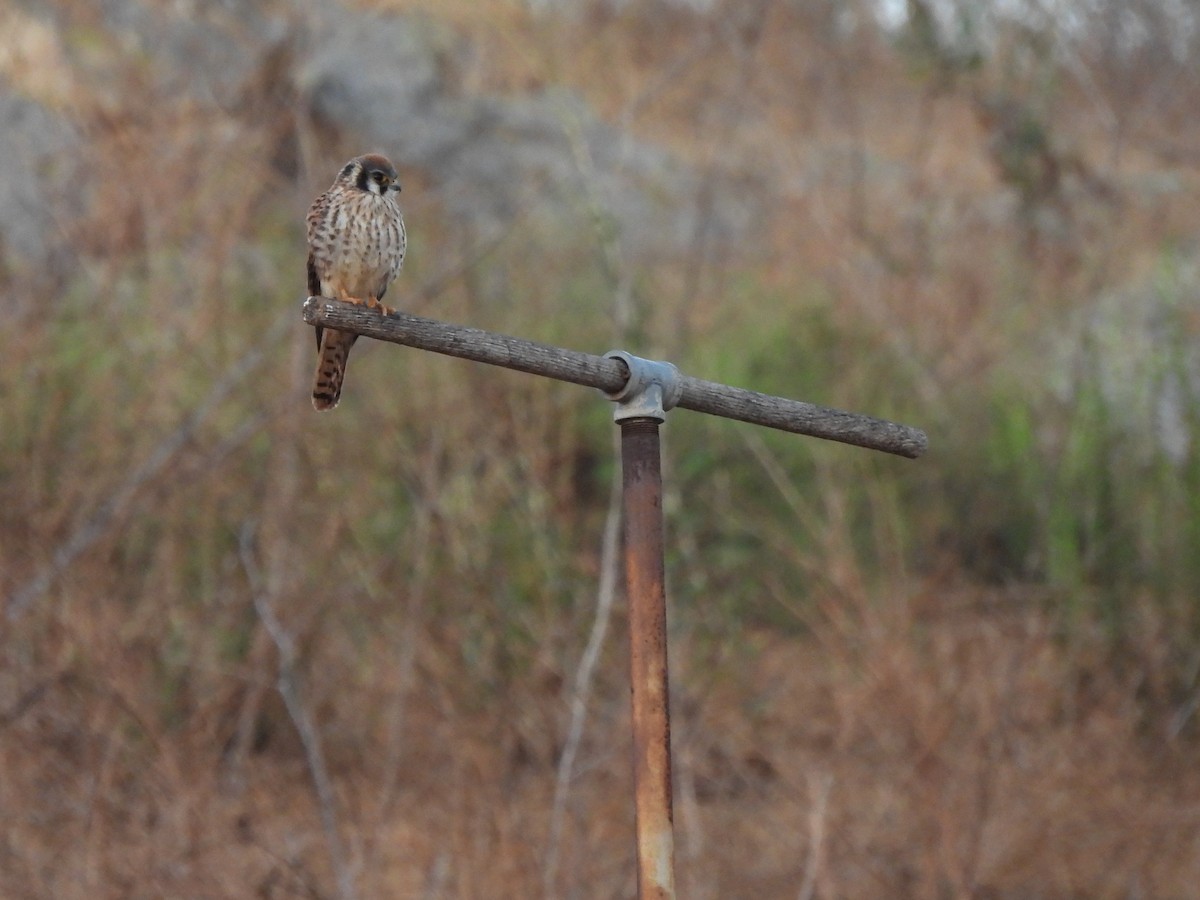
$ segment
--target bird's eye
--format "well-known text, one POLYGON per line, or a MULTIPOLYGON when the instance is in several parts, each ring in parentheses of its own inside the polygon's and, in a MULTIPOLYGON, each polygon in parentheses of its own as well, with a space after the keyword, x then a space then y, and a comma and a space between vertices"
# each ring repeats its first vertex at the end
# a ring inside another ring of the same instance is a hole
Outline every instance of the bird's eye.
POLYGON ((381 183, 384 181, 384 177, 383 173, 375 172, 372 177, 377 183, 381 183))

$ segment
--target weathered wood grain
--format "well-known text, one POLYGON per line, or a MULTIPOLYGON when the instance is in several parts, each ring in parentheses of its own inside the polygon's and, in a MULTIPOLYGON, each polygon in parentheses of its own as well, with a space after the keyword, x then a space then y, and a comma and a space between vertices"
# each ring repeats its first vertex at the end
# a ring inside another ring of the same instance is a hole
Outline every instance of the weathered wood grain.
MULTIPOLYGON (((303 308, 304 320, 310 324, 339 329, 390 342, 614 392, 624 386, 629 374, 621 361, 478 329, 398 312, 385 316, 364 306, 320 297, 309 297, 303 308)), ((683 375, 678 407, 911 458, 919 457, 927 448, 927 436, 920 429, 864 415, 769 395, 683 375)))

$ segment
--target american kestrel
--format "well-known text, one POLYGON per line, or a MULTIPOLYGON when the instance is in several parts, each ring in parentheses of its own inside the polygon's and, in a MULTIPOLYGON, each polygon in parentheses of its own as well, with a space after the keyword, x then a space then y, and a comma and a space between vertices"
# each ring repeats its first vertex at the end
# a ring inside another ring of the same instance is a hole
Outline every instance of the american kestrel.
MULTIPOLYGON (((395 169, 387 158, 372 153, 352 159, 340 171, 332 186, 315 200, 307 215, 308 260, 307 265, 309 294, 359 303, 389 311, 380 301, 403 266, 407 239, 401 211, 395 198, 401 188, 395 169)), ((318 358, 311 399, 316 410, 333 409, 339 401, 348 355, 357 335, 316 326, 318 358)))

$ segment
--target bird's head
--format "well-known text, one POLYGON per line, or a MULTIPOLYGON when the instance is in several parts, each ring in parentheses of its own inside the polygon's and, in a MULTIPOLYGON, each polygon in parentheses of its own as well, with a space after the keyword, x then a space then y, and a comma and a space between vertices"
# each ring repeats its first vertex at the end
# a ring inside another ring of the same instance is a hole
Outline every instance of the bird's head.
POLYGON ((370 154, 353 159, 347 163, 339 175, 339 180, 346 182, 361 190, 386 197, 391 192, 398 192, 402 189, 395 169, 386 157, 376 154, 370 154))

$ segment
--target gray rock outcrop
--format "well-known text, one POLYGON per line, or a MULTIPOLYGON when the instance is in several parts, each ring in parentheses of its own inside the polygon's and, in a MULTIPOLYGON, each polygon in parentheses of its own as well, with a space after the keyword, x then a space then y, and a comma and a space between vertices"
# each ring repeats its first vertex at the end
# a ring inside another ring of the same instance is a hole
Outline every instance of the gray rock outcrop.
POLYGON ((361 137, 370 146, 386 149, 402 169, 421 168, 439 188, 447 209, 486 230, 503 226, 524 210, 555 218, 599 215, 609 220, 629 253, 661 254, 684 251, 702 226, 709 238, 730 239, 745 234, 755 216, 749 199, 732 185, 704 185, 700 176, 659 147, 641 141, 600 120, 579 98, 565 91, 549 90, 522 96, 462 96, 454 90, 427 25, 417 19, 364 13, 338 15, 297 73, 297 83, 316 120, 361 137), (715 190, 721 202, 711 202, 715 190))

